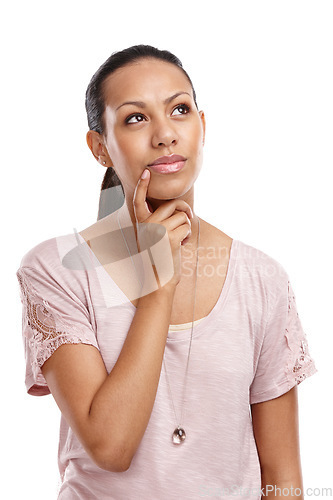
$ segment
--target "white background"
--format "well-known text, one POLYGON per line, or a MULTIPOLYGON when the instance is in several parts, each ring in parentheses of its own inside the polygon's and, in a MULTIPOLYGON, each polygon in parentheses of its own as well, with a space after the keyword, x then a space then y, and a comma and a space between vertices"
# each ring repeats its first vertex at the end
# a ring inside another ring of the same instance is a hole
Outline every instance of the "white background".
POLYGON ((85 228, 96 221, 100 187, 105 169, 95 161, 85 141, 87 126, 84 104, 85 91, 92 75, 111 53, 141 42, 172 51, 181 59, 196 88, 199 109, 205 110, 207 125, 203 167, 195 186, 195 212, 234 238, 260 249, 279 261, 289 273, 295 294, 299 313, 318 372, 299 386, 300 433, 304 486, 314 488, 333 487, 331 450, 332 444, 331 374, 332 356, 332 157, 333 75, 332 71, 333 33, 333 7, 331 1, 207 1, 198 3, 191 1, 95 1, 19 2, 12 0, 2 9, 1 32, 1 132, 2 194, 1 198, 3 267, 2 276, 3 304, 1 365, 2 375, 2 455, 5 460, 2 488, 9 488, 3 498, 55 499, 58 485, 57 452, 60 413, 52 396, 38 398, 26 395, 24 383, 25 370, 21 326, 21 307, 16 271, 25 252, 44 240, 85 228))

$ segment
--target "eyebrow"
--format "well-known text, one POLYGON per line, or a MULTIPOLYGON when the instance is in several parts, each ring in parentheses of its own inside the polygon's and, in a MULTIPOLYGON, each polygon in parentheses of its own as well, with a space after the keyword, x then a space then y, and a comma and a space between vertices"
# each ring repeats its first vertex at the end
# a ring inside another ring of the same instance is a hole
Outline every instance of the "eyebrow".
MULTIPOLYGON (((142 108, 146 107, 146 103, 145 103, 142 101, 126 101, 116 108, 116 111, 123 106, 128 105, 135 105, 142 108)), ((163 101, 163 104, 167 104, 169 103, 177 97, 181 95, 186 94, 190 96, 191 98, 191 95, 187 92, 182 91, 174 94, 163 101)))

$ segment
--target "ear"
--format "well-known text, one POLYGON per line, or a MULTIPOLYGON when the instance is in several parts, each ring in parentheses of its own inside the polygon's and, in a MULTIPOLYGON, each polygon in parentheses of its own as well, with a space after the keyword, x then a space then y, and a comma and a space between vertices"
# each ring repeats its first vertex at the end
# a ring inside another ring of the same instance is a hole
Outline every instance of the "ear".
POLYGON ((103 166, 108 167, 114 167, 105 147, 104 142, 102 135, 95 131, 89 130, 86 135, 86 141, 88 146, 96 160, 103 166))
POLYGON ((205 117, 204 113, 205 112, 201 110, 200 112, 199 110, 199 114, 201 121, 203 129, 203 146, 205 142, 206 125, 205 117))

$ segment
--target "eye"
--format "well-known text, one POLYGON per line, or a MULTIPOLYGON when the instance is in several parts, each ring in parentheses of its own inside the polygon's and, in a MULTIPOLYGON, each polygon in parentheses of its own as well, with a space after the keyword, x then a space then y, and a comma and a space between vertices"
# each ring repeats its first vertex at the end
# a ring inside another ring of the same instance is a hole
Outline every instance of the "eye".
POLYGON ((144 116, 140 114, 133 114, 126 118, 125 123, 130 123, 128 124, 135 123, 139 123, 143 121, 144 120, 144 116), (139 118, 139 120, 137 121, 132 121, 133 118, 139 118))
POLYGON ((180 113, 181 115, 186 114, 190 111, 190 107, 187 105, 183 103, 176 106, 177 107, 173 110, 175 111, 176 110, 184 110, 180 113))

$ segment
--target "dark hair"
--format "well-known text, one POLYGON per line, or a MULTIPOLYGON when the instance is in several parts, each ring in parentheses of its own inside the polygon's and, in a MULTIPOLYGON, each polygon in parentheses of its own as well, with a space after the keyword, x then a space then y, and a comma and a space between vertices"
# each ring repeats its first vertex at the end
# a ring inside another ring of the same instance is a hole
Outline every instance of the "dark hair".
MULTIPOLYGON (((142 44, 129 47, 121 51, 115 52, 100 66, 91 79, 86 91, 85 105, 86 109, 89 129, 97 132, 102 135, 105 131, 104 113, 105 109, 105 104, 103 83, 107 77, 118 69, 137 60, 145 58, 153 58, 168 62, 175 65, 181 69, 190 83, 192 88, 194 101, 197 108, 196 95, 191 79, 184 69, 180 60, 173 54, 166 50, 160 50, 152 46, 142 44)), ((98 220, 110 214, 123 205, 125 195, 120 180, 112 167, 108 167, 104 176, 102 183, 99 204, 98 220), (112 199, 109 193, 112 191, 112 199)))

